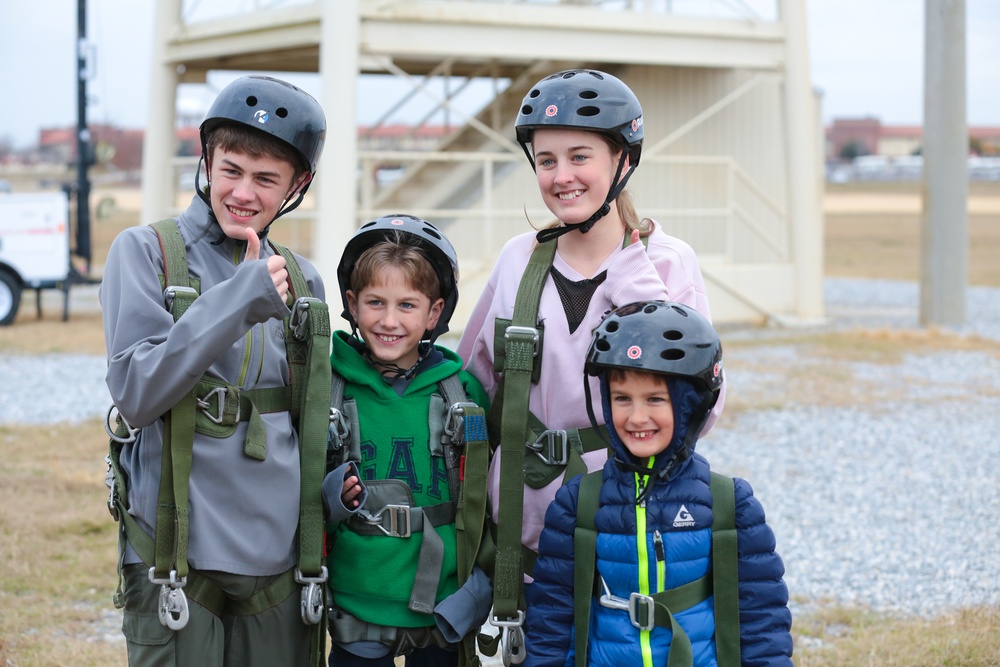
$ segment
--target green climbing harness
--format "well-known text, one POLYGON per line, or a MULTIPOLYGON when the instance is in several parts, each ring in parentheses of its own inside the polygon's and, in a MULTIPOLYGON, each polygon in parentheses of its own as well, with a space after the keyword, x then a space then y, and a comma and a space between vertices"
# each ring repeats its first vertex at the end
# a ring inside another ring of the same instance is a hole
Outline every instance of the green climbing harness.
MULTIPOLYGON (((486 570, 484 559, 490 557, 489 534, 485 532, 487 474, 490 463, 485 411, 469 399, 457 373, 438 381, 438 392, 430 396, 427 419, 431 456, 443 459, 447 477, 450 500, 433 505, 415 506, 412 492, 404 482, 394 479, 365 481, 368 493, 365 507, 347 521, 347 529, 360 534, 404 539, 420 532, 422 538, 408 608, 416 613, 432 614, 442 572, 444 545, 435 528, 453 523, 456 528, 456 555, 459 587, 467 581, 477 563, 486 570)), ((388 646, 398 655, 432 644, 444 646, 448 643, 436 628, 402 628, 375 626, 331 606, 331 632, 337 642, 377 641, 388 646)), ((330 429, 327 469, 332 470, 349 461, 362 461, 362 439, 358 409, 354 399, 344 400, 345 380, 334 372, 331 392, 330 429)), ((459 655, 459 666, 478 666, 474 635, 462 640, 459 655)))
MULTIPOLYGON (((325 597, 326 568, 323 564, 323 515, 321 493, 327 443, 330 370, 328 357, 331 329, 327 305, 312 296, 298 262, 287 248, 271 242, 275 251, 285 258, 290 280, 291 315, 284 321, 286 353, 290 377, 290 387, 244 390, 206 375, 164 417, 161 477, 155 535, 150 537, 128 512, 126 481, 118 460, 124 445, 135 441, 137 432, 119 414, 112 420, 114 404, 109 410, 105 425, 110 437, 108 462, 109 510, 119 524, 119 552, 124 556, 126 540, 149 569, 150 582, 161 585, 158 613, 161 624, 176 631, 188 623, 188 597, 220 616, 223 610, 236 615, 254 615, 280 602, 301 588, 302 621, 311 626, 312 665, 325 663, 325 597), (224 592, 206 578, 189 569, 187 559, 188 521, 188 488, 195 431, 220 438, 233 434, 239 421, 248 422, 243 453, 260 461, 266 456, 266 432, 261 414, 288 411, 298 427, 301 476, 297 566, 245 601, 228 601, 224 592)), ((163 286, 165 306, 176 322, 199 295, 200 281, 189 276, 186 249, 175 220, 166 218, 152 225, 160 241, 164 264, 163 286)), ((118 589, 113 599, 117 608, 124 607, 120 556, 118 589)))
MULTIPOLYGON (((593 428, 548 429, 529 409, 530 387, 540 379, 544 326, 537 320, 540 298, 556 252, 557 242, 553 240, 535 246, 520 282, 511 319, 497 318, 494 325, 494 370, 501 373, 488 421, 492 448, 501 450, 499 491, 500 507, 496 541, 497 554, 494 581, 494 611, 490 623, 499 629, 497 637, 480 636, 480 650, 487 655, 496 655, 499 648, 505 666, 522 662, 525 656, 522 625, 524 617, 523 576, 532 572, 537 554, 521 543, 523 515, 523 490, 525 485, 535 489, 543 488, 563 474, 563 483, 588 470, 582 454, 607 449, 606 440, 593 428)), ((626 234, 623 245, 629 245, 631 238, 626 234)), ((644 248, 649 238, 641 237, 644 248)))
POLYGON ((656 627, 668 627, 673 634, 666 667, 691 667, 693 661, 690 640, 674 615, 714 596, 715 634, 717 664, 721 667, 740 667, 740 649, 737 534, 735 526, 735 503, 734 482, 732 478, 712 472, 710 486, 713 500, 712 563, 710 572, 693 582, 651 595, 632 594, 627 598, 613 596, 596 572, 596 554, 597 532, 595 520, 599 505, 603 471, 599 470, 583 475, 579 488, 576 527, 574 533, 574 646, 576 667, 587 667, 591 605, 596 598, 599 605, 627 612, 633 626, 640 630, 649 631, 656 627))

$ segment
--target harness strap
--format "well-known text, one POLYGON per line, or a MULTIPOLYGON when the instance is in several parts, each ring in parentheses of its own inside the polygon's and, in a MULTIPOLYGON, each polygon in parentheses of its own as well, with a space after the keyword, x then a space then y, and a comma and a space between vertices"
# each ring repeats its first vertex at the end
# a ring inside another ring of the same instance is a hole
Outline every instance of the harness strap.
POLYGON ((730 477, 712 472, 710 481, 713 500, 712 550, 714 607, 716 626, 716 647, 718 664, 722 667, 738 667, 741 663, 738 573, 738 540, 735 522, 735 491, 734 480, 730 477))
POLYGON ((587 662, 591 603, 595 592, 597 530, 595 522, 602 482, 602 471, 596 471, 583 476, 579 488, 577 512, 577 524, 574 530, 574 607, 575 631, 574 642, 576 667, 587 667, 587 662))
MULTIPOLYGON (((299 586, 294 577, 294 570, 289 570, 280 575, 263 589, 257 591, 245 600, 229 600, 224 591, 210 580, 194 570, 189 570, 184 591, 189 599, 198 603, 218 617, 227 612, 239 616, 248 616, 255 615, 278 604, 288 598, 299 586)), ((127 535, 128 542, 142 561, 147 564, 152 563, 155 546, 154 540, 142 529, 119 499, 117 505, 122 518, 121 533, 127 535)), ((124 544, 120 545, 124 552, 124 544)))
MULTIPOLYGON (((716 659, 720 667, 739 667, 740 650, 737 534, 735 526, 735 496, 733 479, 712 471, 710 482, 713 504, 712 547, 712 568, 708 574, 684 585, 648 596, 633 595, 627 600, 602 596, 602 604, 627 611, 633 624, 640 628, 667 627, 673 632, 667 667, 691 667, 693 660, 690 639, 674 616, 714 596, 716 659)), ((583 475, 579 491, 577 511, 577 525, 574 531, 574 643, 576 667, 585 667, 587 663, 590 615, 596 584, 596 518, 602 481, 602 470, 583 475)))
POLYGON ((330 607, 330 633, 333 640, 340 644, 348 644, 356 642, 376 642, 387 646, 394 656, 406 655, 416 649, 434 645, 444 649, 450 646, 436 625, 417 627, 403 628, 380 625, 362 620, 337 607, 330 607))
POLYGON ((523 569, 521 553, 521 537, 523 516, 524 464, 528 402, 533 369, 540 351, 540 339, 537 327, 537 314, 542 290, 556 251, 556 242, 537 245, 532 254, 518 288, 511 325, 504 331, 503 407, 500 420, 500 443, 501 453, 499 491, 502 507, 498 524, 497 561, 494 582, 494 614, 499 619, 515 619, 523 605, 523 569))
MULTIPOLYGON (((251 604, 247 609, 266 609, 268 596, 283 599, 298 585, 303 585, 303 621, 313 625, 311 648, 313 664, 322 664, 326 632, 317 622, 322 616, 322 588, 315 585, 326 577, 322 562, 323 523, 320 490, 324 473, 330 365, 327 356, 330 332, 329 312, 326 304, 312 297, 299 263, 288 249, 272 242, 273 250, 285 258, 291 285, 292 316, 284 321, 287 360, 289 365, 290 387, 242 391, 204 375, 197 386, 164 416, 163 455, 155 537, 152 551, 153 577, 171 582, 187 576, 188 490, 194 432, 233 432, 236 421, 248 421, 243 453, 260 461, 266 456, 266 430, 260 414, 288 410, 298 425, 301 472, 298 563, 289 585, 284 574, 262 593, 263 607, 251 604)), ((164 268, 163 280, 165 305, 176 322, 198 296, 199 285, 192 287, 183 238, 174 219, 164 219, 152 225, 159 239, 164 268)), ((145 534, 122 508, 120 542, 127 538, 135 547, 145 534)), ((114 601, 123 602, 120 578, 114 601)), ((121 473, 116 460, 113 467, 120 479, 121 473)))

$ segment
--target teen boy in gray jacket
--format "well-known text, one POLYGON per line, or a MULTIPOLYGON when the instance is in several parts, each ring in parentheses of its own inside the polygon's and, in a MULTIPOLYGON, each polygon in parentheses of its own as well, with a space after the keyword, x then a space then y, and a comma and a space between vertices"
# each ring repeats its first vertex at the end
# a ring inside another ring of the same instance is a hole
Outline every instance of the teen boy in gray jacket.
MULTIPOLYGON (((270 77, 246 76, 222 90, 200 128, 207 183, 183 213, 174 220, 182 238, 191 282, 199 294, 180 316, 176 311, 184 290, 165 296, 165 242, 152 228, 140 226, 125 230, 111 246, 100 292, 108 357, 107 384, 118 412, 133 429, 134 441, 126 437, 118 462, 124 489, 119 501, 125 523, 121 561, 124 625, 130 665, 306 665, 315 659, 315 625, 307 624, 303 591, 318 589, 300 569, 300 483, 308 462, 300 459, 300 432, 290 413, 290 373, 285 344, 292 262, 297 262, 312 297, 326 297, 318 272, 304 258, 278 255, 266 240, 271 222, 297 205, 312 180, 325 138, 326 122, 320 105, 301 89, 270 77), (187 435, 189 473, 178 467, 178 431, 191 428, 185 418, 194 420, 194 433, 187 435), (173 482, 173 503, 164 503, 161 476, 173 482), (193 410, 180 410, 186 400, 193 410)), ((326 437, 318 463, 321 480, 326 437)), ((309 599, 322 613, 322 597, 309 599)))

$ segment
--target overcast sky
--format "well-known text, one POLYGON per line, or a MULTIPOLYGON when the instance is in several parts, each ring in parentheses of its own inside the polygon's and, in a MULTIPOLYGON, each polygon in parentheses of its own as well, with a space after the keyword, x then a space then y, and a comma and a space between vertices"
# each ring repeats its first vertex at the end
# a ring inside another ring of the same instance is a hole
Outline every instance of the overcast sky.
MULTIPOLYGON (((811 78, 815 87, 823 92, 823 116, 826 121, 836 117, 876 116, 888 124, 920 125, 923 115, 923 42, 924 2, 933 0, 805 0, 808 20, 811 78)), ((74 126, 77 120, 75 59, 77 0, 43 0, 31 2, 0 1, 0 139, 12 140, 16 148, 34 144, 40 128, 74 126)), ((145 127, 148 111, 148 77, 152 46, 154 0, 88 0, 87 34, 95 54, 95 75, 88 83, 88 121, 130 128, 145 127)), ((967 17, 968 124, 1000 126, 1000 0, 965 0, 967 17)), ((200 114, 215 92, 202 87, 184 87, 184 103, 200 114)), ((204 18, 214 5, 252 6, 255 0, 184 0, 204 18)), ((316 77, 286 77, 319 95, 316 77)), ((382 109, 359 106, 359 120, 372 122, 382 109)), ((216 87, 225 85, 229 80, 223 74, 208 81, 216 87)), ((363 83, 360 92, 364 92, 371 83, 363 83)), ((363 99, 386 96, 358 95, 363 99)))

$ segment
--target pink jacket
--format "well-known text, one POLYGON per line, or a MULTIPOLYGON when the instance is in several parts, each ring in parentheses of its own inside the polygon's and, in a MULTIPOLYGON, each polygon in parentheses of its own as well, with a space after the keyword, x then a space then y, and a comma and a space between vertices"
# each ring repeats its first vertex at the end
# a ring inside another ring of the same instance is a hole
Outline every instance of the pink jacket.
MULTIPOLYGON (((596 273, 607 270, 607 278, 594 294, 585 318, 571 336, 560 298, 550 276, 547 280, 540 298, 539 319, 545 326, 540 379, 530 388, 529 410, 550 429, 590 427, 585 404, 583 366, 594 330, 609 309, 639 300, 662 299, 680 302, 693 307, 710 319, 709 305, 699 265, 693 249, 682 240, 666 235, 656 223, 645 250, 641 242, 615 250, 596 273)), ((529 232, 511 239, 502 250, 487 284, 472 313, 458 347, 466 368, 479 380, 492 400, 497 389, 499 374, 493 370, 494 319, 512 317, 517 289, 535 244, 535 233, 529 232)), ((537 490, 525 487, 522 543, 536 552, 546 509, 562 483, 561 475, 548 486, 537 490)), ((499 450, 489 470, 490 503, 494 521, 498 520, 499 450)), ((569 280, 577 281, 592 277, 580 275, 565 262, 557 250, 552 266, 569 280)), ((603 423, 599 386, 595 378, 589 378, 594 412, 599 422, 603 423)), ((599 470, 607 458, 606 451, 596 451, 583 455, 589 470, 599 470)), ((702 434, 711 429, 722 410, 726 385, 702 434)))

